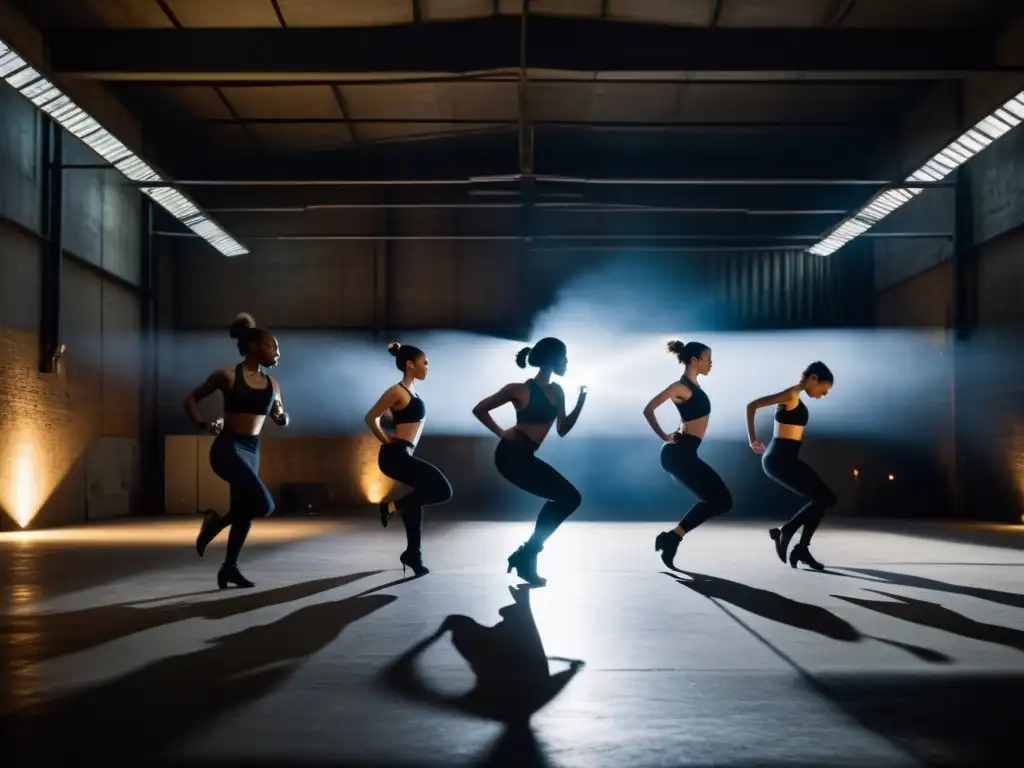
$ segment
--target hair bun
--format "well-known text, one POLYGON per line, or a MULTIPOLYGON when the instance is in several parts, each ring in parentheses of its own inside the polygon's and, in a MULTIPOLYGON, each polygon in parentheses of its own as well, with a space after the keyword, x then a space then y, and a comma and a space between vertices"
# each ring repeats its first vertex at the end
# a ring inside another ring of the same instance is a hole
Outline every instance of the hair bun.
POLYGON ((246 331, 256 327, 256 322, 253 316, 246 312, 240 312, 229 326, 229 335, 233 338, 242 339, 246 331))
POLYGON ((393 356, 397 357, 398 353, 402 346, 400 342, 395 341, 390 343, 387 348, 389 353, 393 356))

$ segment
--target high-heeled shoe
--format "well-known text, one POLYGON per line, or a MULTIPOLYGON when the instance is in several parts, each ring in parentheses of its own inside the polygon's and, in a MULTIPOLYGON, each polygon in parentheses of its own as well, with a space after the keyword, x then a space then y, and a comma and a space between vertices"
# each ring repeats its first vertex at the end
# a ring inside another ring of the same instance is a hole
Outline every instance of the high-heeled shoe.
POLYGON ((524 544, 508 557, 508 563, 507 574, 516 569, 518 577, 530 584, 538 586, 546 585, 546 579, 537 573, 537 557, 542 548, 524 544))
POLYGON ((802 562, 812 569, 819 571, 825 571, 825 566, 816 560, 811 554, 807 545, 801 544, 794 546, 789 556, 789 563, 792 568, 796 569, 799 563, 802 562))
POLYGON ((786 533, 784 529, 772 528, 769 533, 775 544, 775 548, 777 555, 784 565, 787 561, 787 552, 790 542, 796 531, 786 533))
POLYGON ((244 577, 236 566, 225 566, 221 567, 216 578, 220 589, 226 589, 230 584, 240 588, 250 588, 255 586, 255 583, 244 577))
POLYGON ((671 569, 675 568, 673 560, 683 539, 672 531, 664 531, 657 536, 655 542, 655 551, 661 551, 661 559, 664 564, 671 569))
POLYGON ((382 526, 386 528, 391 517, 392 517, 393 513, 390 502, 386 501, 381 501, 379 504, 379 515, 382 526))
POLYGON ((429 569, 423 564, 421 552, 411 553, 408 550, 400 555, 400 561, 403 566, 403 578, 407 567, 413 570, 415 576, 422 576, 430 573, 429 569))
POLYGON ((196 549, 200 558, 203 558, 207 547, 221 530, 220 522, 221 518, 215 511, 209 510, 204 517, 196 541, 196 549))

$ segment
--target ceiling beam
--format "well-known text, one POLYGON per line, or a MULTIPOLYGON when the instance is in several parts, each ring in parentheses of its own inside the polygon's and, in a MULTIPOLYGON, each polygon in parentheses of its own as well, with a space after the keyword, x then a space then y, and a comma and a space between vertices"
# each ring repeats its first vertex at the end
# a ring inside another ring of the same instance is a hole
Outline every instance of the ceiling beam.
MULTIPOLYGON (((205 153, 183 158, 178 179, 197 179, 200 186, 235 184, 245 186, 268 185, 366 187, 403 182, 431 186, 444 186, 438 180, 451 180, 454 185, 471 186, 470 179, 482 179, 483 194, 493 194, 501 181, 514 190, 523 176, 518 173, 518 137, 513 133, 481 141, 435 141, 427 157, 420 145, 371 145, 352 151, 281 157, 205 153)), ((865 175, 858 161, 864 153, 850 140, 850 156, 827 153, 832 141, 818 146, 804 142, 804 152, 795 147, 761 158, 749 147, 729 155, 719 151, 674 153, 658 144, 665 151, 631 155, 626 159, 597 154, 598 146, 572 156, 558 150, 562 143, 553 141, 538 145, 534 169, 538 181, 547 188, 564 186, 572 193, 601 184, 604 179, 623 180, 650 179, 653 186, 662 178, 666 187, 690 185, 706 188, 716 184, 731 184, 734 179, 776 179, 806 185, 808 179, 818 179, 818 186, 849 185, 848 180, 868 179, 852 186, 885 184, 885 177, 865 175)))
MULTIPOLYGON (((628 218, 644 219, 659 213, 771 216, 831 217, 836 220, 852 207, 860 204, 870 190, 862 186, 774 187, 749 185, 741 187, 709 186, 642 187, 636 186, 594 186, 557 188, 550 194, 544 184, 536 203, 537 209, 557 213, 581 210, 602 211, 628 218)), ((219 213, 245 212, 305 215, 315 218, 322 213, 343 216, 349 211, 384 208, 397 210, 428 208, 468 210, 483 214, 495 211, 515 211, 523 206, 523 198, 514 194, 493 196, 476 194, 477 190, 463 186, 421 186, 388 188, 387 200, 382 202, 379 186, 366 188, 316 186, 302 187, 234 186, 224 187, 195 187, 193 191, 206 210, 219 213)), ((507 190, 512 194, 518 190, 510 185, 507 190)), ((826 225, 818 218, 819 227, 826 225)))
MULTIPOLYGON (((785 120, 685 121, 601 120, 575 120, 537 119, 531 125, 555 128, 581 128, 630 131, 656 130, 661 131, 679 130, 699 132, 716 130, 757 131, 768 129, 787 129, 811 131, 853 130, 858 123, 850 121, 789 121, 785 120)), ((145 121, 149 123, 168 125, 321 125, 343 124, 368 125, 483 126, 506 127, 521 126, 521 118, 394 117, 348 118, 343 115, 339 117, 265 117, 195 118, 185 117, 145 121)))
MULTIPOLYGON (((521 67, 520 18, 501 16, 466 21, 436 22, 385 27, 338 28, 148 29, 53 30, 49 35, 54 70, 75 77, 114 80, 210 80, 323 78, 373 72, 462 73, 521 67)), ((964 30, 794 29, 691 28, 596 19, 532 17, 525 55, 529 67, 559 70, 618 72, 852 72, 881 74, 990 72, 1001 70, 992 33, 964 30)))

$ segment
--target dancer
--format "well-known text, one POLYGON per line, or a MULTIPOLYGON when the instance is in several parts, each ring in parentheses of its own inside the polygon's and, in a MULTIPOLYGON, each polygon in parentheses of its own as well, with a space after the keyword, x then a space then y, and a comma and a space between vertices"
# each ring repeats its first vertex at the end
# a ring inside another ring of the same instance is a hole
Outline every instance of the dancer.
POLYGON ((823 570, 824 566, 813 558, 809 550, 811 539, 826 511, 837 503, 837 497, 813 469, 798 457, 809 415, 808 409, 800 398, 801 391, 816 400, 826 396, 834 383, 833 374, 823 362, 812 362, 803 373, 799 383, 780 392, 757 399, 746 406, 746 418, 749 443, 755 453, 762 454, 762 465, 766 475, 787 489, 810 500, 781 529, 773 528, 768 532, 774 541, 777 555, 785 564, 790 541, 798 528, 802 528, 801 539, 789 554, 789 563, 794 569, 801 562, 816 570, 823 570), (774 436, 767 450, 756 436, 754 418, 757 409, 776 404, 774 436))
POLYGON ((284 408, 278 383, 260 369, 276 367, 280 357, 278 341, 272 334, 256 327, 254 317, 241 312, 229 328, 229 335, 236 340, 238 350, 244 359, 233 369, 217 369, 185 398, 184 408, 191 422, 204 431, 216 436, 210 451, 210 464, 214 472, 230 486, 229 512, 222 517, 211 511, 205 516, 196 541, 196 549, 202 558, 207 547, 224 528, 230 527, 225 559, 217 577, 218 585, 222 590, 230 584, 240 587, 254 587, 254 583, 245 578, 238 569, 238 558, 254 519, 271 515, 275 508, 274 501, 259 475, 260 433, 267 415, 282 428, 288 426, 289 418, 284 408), (219 390, 224 394, 224 418, 209 422, 204 421, 196 403, 219 390))
POLYGON ((655 541, 655 551, 660 551, 663 563, 670 568, 674 568, 673 560, 684 535, 712 517, 720 515, 730 510, 733 502, 730 492, 718 474, 696 454, 706 432, 712 405, 707 395, 697 382, 697 375, 708 375, 712 367, 711 349, 705 344, 695 341, 685 343, 675 340, 667 343, 667 351, 676 356, 679 363, 685 366, 682 377, 653 398, 642 412, 653 430, 664 442, 661 451, 661 466, 700 500, 688 511, 673 530, 660 532, 655 541), (662 430, 654 415, 657 408, 670 399, 678 410, 681 422, 679 430, 669 435, 662 430))
POLYGON ((401 514, 407 537, 407 548, 400 556, 404 574, 407 565, 418 577, 429 573, 422 560, 421 546, 423 506, 445 503, 452 498, 452 489, 446 477, 438 468, 413 455, 422 431, 426 410, 424 402, 415 392, 414 381, 426 379, 428 371, 428 361, 424 351, 415 347, 394 342, 387 347, 390 354, 396 358, 396 366, 403 374, 402 381, 386 390, 365 416, 366 424, 381 443, 378 458, 379 469, 386 476, 413 488, 411 492, 396 501, 381 501, 379 507, 381 523, 386 527, 393 513, 397 511, 401 514), (394 421, 395 437, 389 437, 380 427, 380 417, 389 410, 394 421))
POLYGON ((537 557, 545 542, 554 532, 580 505, 581 497, 577 489, 551 466, 536 457, 536 453, 557 417, 557 432, 562 438, 572 429, 579 416, 586 398, 586 387, 581 387, 576 406, 570 414, 566 415, 564 393, 558 384, 550 382, 551 374, 564 375, 567 367, 567 350, 562 340, 548 337, 540 340, 535 347, 522 349, 515 358, 520 369, 530 365, 540 368, 536 376, 523 383, 511 383, 473 408, 473 415, 500 439, 495 454, 495 465, 504 478, 524 491, 547 500, 539 513, 532 537, 508 558, 508 572, 515 568, 519 577, 531 584, 542 586, 547 581, 536 573, 537 557), (500 428, 490 415, 491 411, 511 401, 517 411, 516 426, 508 431, 500 428))

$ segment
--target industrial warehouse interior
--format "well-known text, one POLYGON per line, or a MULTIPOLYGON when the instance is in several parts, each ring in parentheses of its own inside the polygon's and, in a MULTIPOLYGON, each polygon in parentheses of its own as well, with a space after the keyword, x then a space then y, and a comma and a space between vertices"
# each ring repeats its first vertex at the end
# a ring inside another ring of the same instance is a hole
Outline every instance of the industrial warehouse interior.
POLYGON ((0 0, 0 738, 3 766, 73 765, 454 767, 995 766, 1019 764, 1024 655, 1024 6, 1006 0, 0 0))

